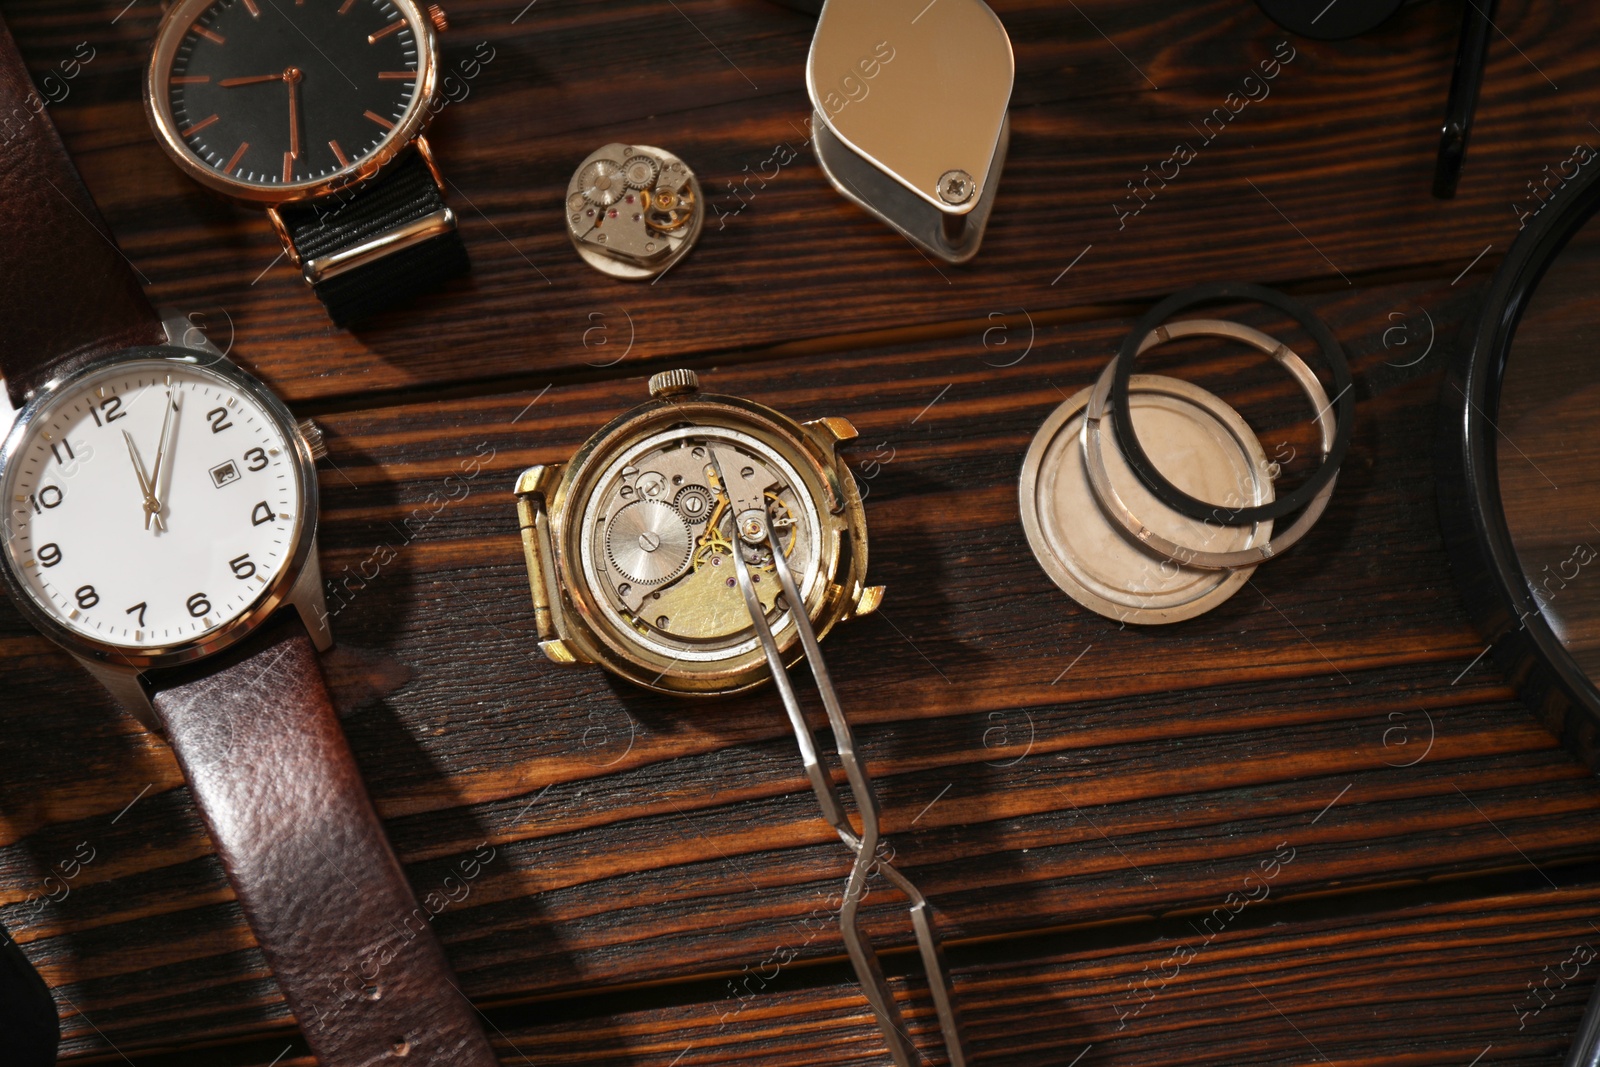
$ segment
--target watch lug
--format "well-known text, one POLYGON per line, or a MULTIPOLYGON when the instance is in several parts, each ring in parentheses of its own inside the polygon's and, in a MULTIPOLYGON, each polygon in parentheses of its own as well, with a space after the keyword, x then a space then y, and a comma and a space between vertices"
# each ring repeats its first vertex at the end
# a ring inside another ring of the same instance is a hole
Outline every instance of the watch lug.
POLYGON ((312 549, 289 595, 288 602, 297 612, 316 649, 320 652, 328 651, 335 644, 328 622, 328 614, 317 546, 313 544, 312 549))
POLYGON ((553 547, 545 498, 559 478, 563 464, 530 466, 519 477, 515 488, 518 515, 535 618, 535 630, 548 656, 557 662, 577 662, 570 654, 551 653, 550 645, 566 646, 560 639, 562 624, 559 608, 560 601, 552 567, 553 547))
POLYGON ((859 436, 859 432, 848 418, 831 416, 805 422, 803 426, 830 438, 836 443, 853 440, 859 436))
POLYGON ((847 505, 847 496, 841 482, 853 477, 838 454, 838 444, 856 439, 860 434, 847 417, 831 416, 805 422, 801 425, 810 435, 829 463, 830 471, 826 480, 828 508, 831 514, 840 514, 847 505))
POLYGON ((226 359, 226 353, 211 341, 205 327, 195 322, 187 314, 169 309, 164 309, 160 312, 162 320, 162 325, 169 346, 204 352, 219 359, 226 359))
POLYGON ((285 253, 295 268, 302 269, 302 262, 300 254, 293 242, 289 229, 276 205, 269 205, 266 209, 267 217, 280 241, 285 253))
POLYGON ((559 478, 563 464, 534 465, 523 471, 519 477, 514 491, 518 496, 535 495, 542 498, 547 495, 550 489, 559 478))
POLYGON ((160 736, 164 735, 156 718, 149 694, 144 686, 142 673, 134 668, 106 663, 74 655, 80 664, 113 698, 120 706, 148 730, 160 736))
POLYGON ((881 586, 858 586, 854 597, 854 601, 847 617, 851 619, 862 617, 876 612, 881 604, 886 587, 881 586))
POLYGON ((442 197, 446 192, 446 183, 433 154, 430 144, 425 135, 419 134, 413 140, 413 145, 427 166, 434 181, 442 197))

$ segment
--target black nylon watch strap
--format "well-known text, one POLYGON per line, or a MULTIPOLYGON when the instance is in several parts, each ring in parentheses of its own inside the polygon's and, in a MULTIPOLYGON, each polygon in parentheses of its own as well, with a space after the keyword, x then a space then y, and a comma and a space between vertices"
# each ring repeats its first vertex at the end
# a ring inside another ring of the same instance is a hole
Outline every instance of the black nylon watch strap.
MULTIPOLYGON (((381 236, 445 209, 444 199, 421 152, 413 146, 397 157, 374 183, 323 202, 282 207, 278 210, 303 265, 381 236)), ((336 325, 345 326, 403 302, 467 272, 471 265, 458 231, 453 226, 446 232, 319 281, 313 286, 336 325)))

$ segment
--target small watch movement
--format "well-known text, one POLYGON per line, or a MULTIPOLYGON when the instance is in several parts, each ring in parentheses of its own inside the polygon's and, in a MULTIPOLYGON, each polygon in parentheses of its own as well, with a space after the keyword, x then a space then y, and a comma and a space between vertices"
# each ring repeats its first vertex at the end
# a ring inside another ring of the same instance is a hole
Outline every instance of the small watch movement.
POLYGON ((702 230, 705 208, 699 184, 692 170, 677 156, 656 147, 612 143, 592 152, 575 171, 567 189, 566 210, 568 234, 580 256, 592 267, 617 279, 640 280, 658 277, 691 251, 702 230))

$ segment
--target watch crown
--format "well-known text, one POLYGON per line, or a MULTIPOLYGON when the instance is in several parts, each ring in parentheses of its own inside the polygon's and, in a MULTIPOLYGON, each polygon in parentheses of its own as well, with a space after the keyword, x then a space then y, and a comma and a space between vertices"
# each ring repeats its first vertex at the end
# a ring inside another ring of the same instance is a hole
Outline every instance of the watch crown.
POLYGON ((660 399, 696 393, 699 387, 698 377, 694 371, 686 369, 677 369, 657 373, 649 379, 649 392, 653 399, 660 399))
POLYGON ((307 445, 314 460, 320 461, 328 455, 328 449, 323 431, 314 421, 308 418, 300 420, 297 424, 297 429, 300 435, 307 445))
POLYGON ((448 31, 448 19, 443 9, 437 3, 428 5, 427 13, 434 27, 440 32, 448 31))

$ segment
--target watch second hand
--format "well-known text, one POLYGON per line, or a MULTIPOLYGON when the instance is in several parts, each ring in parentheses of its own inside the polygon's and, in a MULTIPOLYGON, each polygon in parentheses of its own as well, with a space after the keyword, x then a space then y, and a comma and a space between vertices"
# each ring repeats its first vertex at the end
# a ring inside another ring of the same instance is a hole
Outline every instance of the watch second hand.
POLYGON ((158 530, 165 529, 159 513, 165 506, 159 495, 163 467, 169 444, 169 429, 174 423, 173 416, 175 412, 181 414, 181 409, 169 390, 166 398, 164 418, 156 456, 149 482, 150 492, 146 502, 147 517, 146 526, 148 530, 150 517, 155 519, 158 530))
MULTIPOLYGON (((150 482, 145 473, 137 452, 136 446, 130 433, 124 429, 123 434, 135 472, 144 502, 144 507, 146 519, 145 528, 149 529, 154 498, 150 482)), ((156 520, 158 530, 164 529, 158 514, 156 520)))

